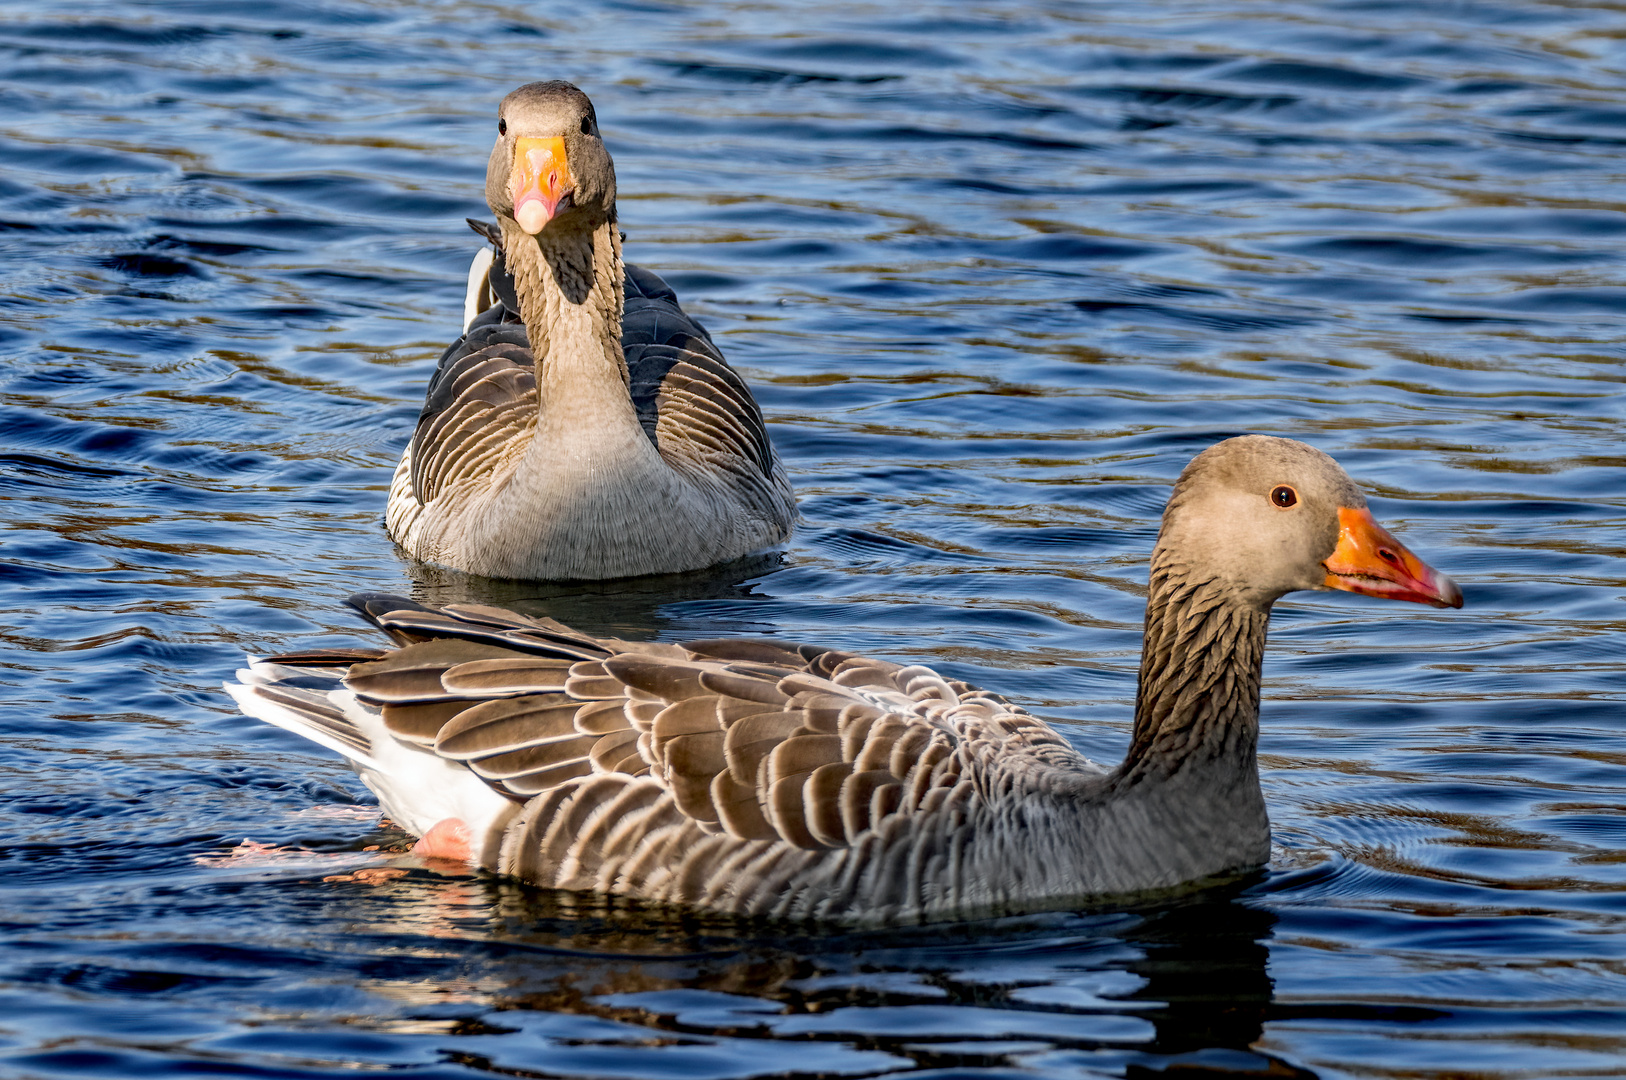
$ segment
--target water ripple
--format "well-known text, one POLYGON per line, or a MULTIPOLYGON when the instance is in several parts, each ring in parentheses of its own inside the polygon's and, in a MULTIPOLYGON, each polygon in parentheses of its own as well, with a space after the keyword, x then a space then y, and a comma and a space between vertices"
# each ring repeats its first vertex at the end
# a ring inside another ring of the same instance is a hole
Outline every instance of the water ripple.
POLYGON ((458 1074, 732 1077, 971 1072, 983 1075, 1610 1075, 1622 1057, 1623 742, 1623 321, 1620 32, 1606 4, 1358 2, 845 5, 601 3, 534 10, 437 2, 187 0, 19 10, 0 26, 0 592, 0 773, 0 993, 4 1068, 23 1075, 353 1074, 357 1067, 458 1074), (1340 457, 1396 532, 1464 585, 1461 613, 1301 595, 1277 607, 1260 749, 1277 845, 1267 871, 1158 903, 875 935, 753 926, 440 874, 412 861, 349 771, 305 741, 240 717, 217 688, 248 652, 362 639, 337 602, 356 587, 512 605, 629 637, 785 636, 929 662, 1044 712, 1087 754, 1112 762, 1128 742, 1147 556, 1168 485, 1198 448, 1243 430, 1302 437, 1340 457), (493 582, 404 561, 379 523, 390 471, 414 424, 426 374, 457 325, 496 99, 521 81, 569 77, 591 91, 616 162, 629 253, 664 274, 752 381, 801 496, 805 523, 785 553, 707 574, 606 585, 493 582))

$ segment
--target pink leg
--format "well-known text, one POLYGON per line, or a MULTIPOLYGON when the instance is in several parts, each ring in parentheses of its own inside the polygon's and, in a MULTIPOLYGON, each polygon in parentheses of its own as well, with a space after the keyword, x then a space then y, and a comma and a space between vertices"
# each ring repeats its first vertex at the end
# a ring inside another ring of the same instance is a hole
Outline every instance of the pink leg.
POLYGON ((441 859, 473 865, 476 859, 472 849, 473 837, 466 823, 457 818, 449 818, 436 823, 413 847, 412 854, 425 859, 441 859))

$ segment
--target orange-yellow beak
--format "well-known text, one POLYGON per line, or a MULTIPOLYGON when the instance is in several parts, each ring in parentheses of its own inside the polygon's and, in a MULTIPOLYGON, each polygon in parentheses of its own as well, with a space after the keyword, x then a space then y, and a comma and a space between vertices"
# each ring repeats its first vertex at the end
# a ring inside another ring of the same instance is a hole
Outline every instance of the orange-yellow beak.
POLYGON ((1369 510, 1340 507, 1340 534, 1336 549, 1323 565, 1327 572, 1324 584, 1329 588, 1386 598, 1456 608, 1463 607, 1462 593, 1454 582, 1419 559, 1374 520, 1369 510))
POLYGON ((543 138, 522 137, 515 140, 513 165, 509 186, 516 221, 527 234, 536 235, 554 217, 560 202, 571 192, 573 185, 563 139, 559 137, 543 138))

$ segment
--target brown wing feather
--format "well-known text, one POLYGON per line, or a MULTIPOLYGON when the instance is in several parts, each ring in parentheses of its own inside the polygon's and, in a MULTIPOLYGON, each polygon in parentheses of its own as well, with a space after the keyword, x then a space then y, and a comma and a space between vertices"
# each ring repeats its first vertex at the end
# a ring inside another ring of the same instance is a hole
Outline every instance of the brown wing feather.
MULTIPOLYGON (((726 362, 703 327, 683 310, 671 289, 654 273, 628 264, 623 283, 622 347, 632 404, 652 444, 673 469, 705 472, 724 481, 751 510, 789 532, 795 499, 748 385, 726 362)), ((408 453, 410 493, 420 507, 462 481, 489 476, 534 430, 539 404, 532 347, 513 305, 518 304, 499 241, 487 288, 503 300, 477 319, 443 355, 430 382, 408 453)))
POLYGON ((827 867, 819 889, 873 906, 924 904, 927 888, 947 888, 963 855, 954 831, 976 804, 978 760, 1005 743, 1072 754, 1053 730, 994 696, 949 682, 928 669, 764 641, 649 645, 589 638, 557 623, 467 604, 437 612, 397 598, 362 595, 352 603, 403 646, 351 666, 345 682, 360 700, 380 707, 386 727, 400 739, 461 763, 524 807, 503 833, 499 869, 546 885, 603 889, 749 911, 795 911, 815 865, 827 867))
POLYGON ((474 327, 444 354, 427 390, 425 403, 410 445, 412 489, 420 504, 426 504, 449 486, 489 470, 495 460, 511 447, 514 439, 534 426, 538 401, 533 359, 522 327, 508 322, 474 327))
POLYGON ((791 499, 789 484, 766 431, 761 412, 744 380, 728 365, 702 326, 679 307, 676 296, 657 275, 638 267, 627 266, 622 344, 628 369, 630 394, 642 425, 664 459, 678 471, 697 469, 726 476, 737 494, 768 520, 780 520, 791 499))

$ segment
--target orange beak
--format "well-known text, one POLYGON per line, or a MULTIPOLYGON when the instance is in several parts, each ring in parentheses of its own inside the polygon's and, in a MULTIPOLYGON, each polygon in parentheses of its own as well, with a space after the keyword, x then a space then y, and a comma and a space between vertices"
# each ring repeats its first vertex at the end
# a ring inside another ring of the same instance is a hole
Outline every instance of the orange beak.
POLYGON ((563 139, 559 137, 543 138, 522 137, 515 140, 513 165, 509 187, 516 222, 526 233, 535 236, 554 217, 561 201, 569 195, 573 187, 563 139))
POLYGON ((1324 584, 1329 588, 1386 598, 1456 608, 1463 607, 1462 593, 1454 582, 1419 559, 1374 520, 1369 510, 1340 507, 1340 533, 1336 550, 1323 564, 1327 573, 1324 584))

